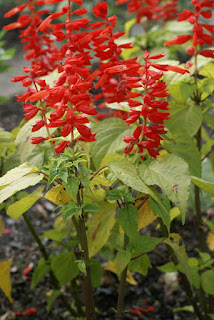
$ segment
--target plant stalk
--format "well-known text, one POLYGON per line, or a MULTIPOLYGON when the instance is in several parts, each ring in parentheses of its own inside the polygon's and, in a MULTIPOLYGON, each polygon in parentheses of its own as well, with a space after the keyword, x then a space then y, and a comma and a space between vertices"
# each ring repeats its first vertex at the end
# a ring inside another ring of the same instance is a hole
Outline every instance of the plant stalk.
POLYGON ((94 305, 93 292, 91 282, 91 272, 90 268, 89 257, 88 244, 86 231, 84 217, 84 212, 82 212, 82 214, 79 219, 80 233, 80 240, 83 251, 84 260, 86 267, 86 274, 84 277, 84 291, 85 299, 86 319, 89 320, 96 320, 95 313, 94 305))
MULTIPOLYGON (((206 251, 206 245, 204 232, 203 227, 202 215, 201 208, 200 192, 200 188, 198 186, 194 186, 195 200, 196 219, 196 220, 198 227, 199 232, 200 248, 202 252, 206 251)), ((201 150, 201 129, 200 127, 196 135, 197 146, 199 151, 201 150)))
MULTIPOLYGON (((201 312, 197 304, 196 298, 193 291, 188 279, 184 273, 179 272, 180 277, 186 293, 188 298, 194 309, 194 311, 199 320, 206 320, 206 318, 201 312)), ((162 233, 163 236, 167 238, 169 237, 169 234, 167 229, 165 225, 163 224, 162 219, 159 218, 158 221, 159 221, 162 233)), ((168 253, 172 260, 175 265, 179 264, 178 263, 177 259, 171 247, 167 245, 167 247, 168 253)))
MULTIPOLYGON (((122 271, 120 281, 118 297, 117 305, 117 309, 116 320, 121 320, 123 319, 124 307, 124 301, 125 289, 125 285, 127 273, 127 265, 126 268, 122 271)), ((127 245, 129 240, 128 236, 124 233, 124 245, 123 247, 125 251, 127 245)))
MULTIPOLYGON (((24 213, 23 216, 24 220, 34 238, 37 243, 42 254, 45 260, 45 261, 49 262, 49 257, 45 247, 42 243, 33 225, 32 224, 30 219, 26 213, 24 213)), ((66 308, 71 314, 72 315, 76 317, 77 315, 76 311, 71 307, 66 297, 61 293, 60 298, 65 306, 66 308)), ((53 286, 56 290, 60 290, 60 286, 59 283, 52 270, 51 269, 49 273, 50 275, 50 279, 53 286)))

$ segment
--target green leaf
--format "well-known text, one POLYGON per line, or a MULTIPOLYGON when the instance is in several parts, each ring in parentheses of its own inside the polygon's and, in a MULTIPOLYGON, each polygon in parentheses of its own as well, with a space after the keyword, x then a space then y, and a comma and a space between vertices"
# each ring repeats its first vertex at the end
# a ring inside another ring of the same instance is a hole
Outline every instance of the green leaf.
POLYGON ((161 204, 157 202, 153 199, 150 196, 149 201, 149 202, 151 209, 154 214, 154 215, 158 215, 160 217, 167 228, 168 232, 170 232, 170 204, 169 200, 165 197, 161 196, 162 200, 162 202, 161 204))
POLYGON ((13 135, 9 132, 5 130, 2 128, 0 128, 0 143, 1 147, 3 145, 6 147, 8 147, 8 144, 13 141, 13 135))
POLYGON ((145 253, 152 251, 156 246, 164 240, 164 238, 158 238, 147 236, 143 236, 138 234, 138 236, 134 238, 130 241, 133 246, 134 251, 138 254, 145 253))
POLYGON ((111 204, 104 204, 100 206, 101 208, 99 212, 95 212, 89 226, 87 234, 89 251, 89 256, 91 257, 95 255, 104 245, 107 241, 110 235, 111 230, 113 227, 115 223, 116 206, 111 204))
POLYGON ((213 196, 214 196, 214 183, 210 183, 210 182, 204 180, 197 177, 192 176, 192 180, 191 178, 192 183, 205 191, 209 193, 213 196))
POLYGON ((82 207, 82 208, 84 211, 84 212, 88 213, 86 212, 93 213, 99 211, 100 211, 100 207, 99 207, 96 205, 91 204, 89 203, 85 203, 82 207))
POLYGON ((203 115, 203 119, 207 124, 210 128, 214 130, 214 119, 213 115, 212 115, 208 113, 204 113, 203 115))
POLYGON ((98 123, 93 129, 97 132, 96 137, 96 141, 91 143, 91 152, 94 164, 96 168, 98 168, 102 160, 106 154, 115 152, 124 149, 126 144, 123 141, 123 135, 131 135, 131 131, 127 126, 124 121, 118 118, 111 118, 98 123))
POLYGON ((194 309, 192 305, 190 305, 186 306, 177 308, 173 308, 173 312, 177 312, 181 311, 182 312, 183 311, 190 312, 194 313, 194 309))
POLYGON ((48 273, 51 269, 49 263, 48 265, 44 258, 41 258, 36 268, 33 273, 32 278, 31 285, 31 289, 35 288, 38 283, 42 280, 46 273, 48 273))
POLYGON ((174 141, 164 141, 163 147, 167 149, 169 152, 174 154, 182 158, 188 163, 191 175, 201 177, 201 156, 200 152, 199 152, 195 142, 192 137, 185 136, 185 139, 182 138, 184 137, 180 135, 180 136, 175 139, 173 138, 174 141))
MULTIPOLYGON (((43 174, 31 173, 29 174, 24 176, 12 182, 0 191, 0 203, 1 203, 5 200, 10 197, 17 192, 21 190, 25 189, 30 186, 33 186, 40 182, 43 178, 43 174)), ((16 169, 12 169, 10 172, 16 169)))
POLYGON ((214 233, 214 223, 210 221, 206 220, 204 222, 209 228, 212 233, 214 233))
POLYGON ((131 260, 131 256, 130 252, 128 252, 124 250, 119 250, 117 254, 114 263, 115 261, 116 269, 117 274, 120 274, 126 267, 130 261, 131 260))
POLYGON ((183 243, 180 245, 181 238, 180 235, 172 233, 173 234, 170 234, 169 238, 164 241, 167 245, 171 247, 175 254, 178 261, 182 267, 183 271, 191 284, 192 284, 192 278, 191 269, 188 263, 188 260, 184 244, 183 243))
POLYGON ((161 266, 159 266, 156 268, 162 272, 166 273, 177 272, 177 268, 173 262, 169 262, 161 266))
POLYGON ((196 133, 200 127, 202 122, 203 117, 202 110, 200 106, 193 103, 186 104, 182 103, 178 103, 177 101, 172 101, 170 104, 171 109, 170 112, 170 119, 166 122, 167 127, 170 131, 173 136, 179 136, 181 132, 191 137, 193 137, 196 133))
POLYGON ((68 178, 67 181, 67 183, 63 183, 63 185, 66 189, 66 190, 70 196, 75 202, 76 200, 77 195, 79 188, 79 181, 77 177, 73 176, 72 178, 68 178))
POLYGON ((79 216, 82 212, 82 209, 75 203, 71 202, 64 206, 62 213, 63 213, 63 216, 65 220, 66 221, 70 220, 75 214, 79 214, 79 216))
POLYGON ((102 268, 101 263, 97 260, 93 258, 92 257, 89 261, 90 268, 91 272, 91 277, 92 287, 96 288, 99 287, 102 279, 102 268))
POLYGON ((138 236, 138 224, 139 216, 138 211, 136 207, 132 205, 128 205, 123 208, 119 210, 119 223, 122 228, 129 238, 134 238, 137 234, 138 236))
MULTIPOLYGON (((42 128, 35 132, 32 132, 32 127, 35 123, 36 120, 40 120, 40 116, 36 116, 25 123, 19 131, 16 137, 15 141, 15 145, 18 151, 19 156, 21 163, 26 162, 26 161, 35 165, 34 161, 35 159, 38 165, 38 159, 41 164, 41 160, 39 160, 39 154, 41 151, 41 157, 44 158, 44 151, 42 147, 31 143, 29 139, 31 137, 46 136, 47 132, 46 131, 46 127, 42 127, 42 128), (36 158, 32 158, 32 154, 36 154, 36 158)), ((57 129, 55 128, 51 128, 49 129, 51 134, 57 129)))
POLYGON ((123 156, 119 157, 115 160, 113 160, 108 164, 109 168, 117 178, 123 182, 126 185, 136 190, 150 195, 159 202, 159 200, 155 192, 141 180, 137 171, 135 167, 130 163, 128 159, 123 156))
POLYGON ((87 272, 86 271, 86 265, 84 261, 82 260, 76 260, 75 263, 76 261, 79 271, 82 272, 85 276, 87 272))
POLYGON ((79 271, 77 266, 75 262, 76 259, 73 253, 67 252, 69 253, 59 255, 51 260, 51 267, 53 271, 61 286, 66 283, 72 280, 73 279, 78 275, 79 271))
POLYGON ((60 290, 53 290, 53 291, 48 299, 47 308, 47 312, 49 313, 54 302, 61 294, 60 290))
POLYGON ((203 66, 199 72, 199 75, 201 75, 205 77, 213 79, 214 77, 214 65, 211 61, 211 63, 207 63, 207 64, 203 66))
POLYGON ((43 238, 47 238, 51 240, 58 241, 56 242, 60 242, 67 236, 67 232, 66 231, 62 232, 59 232, 53 229, 54 230, 49 230, 43 233, 44 234, 40 237, 43 238))
POLYGON ((182 81, 178 81, 180 82, 175 82, 171 85, 169 87, 169 93, 176 101, 181 103, 185 103, 187 99, 189 99, 191 95, 192 95, 195 90, 195 86, 190 84, 190 83, 182 81))
POLYGON ((18 220, 20 216, 32 207, 39 199, 43 197, 43 194, 44 186, 40 186, 31 194, 30 194, 16 202, 10 205, 7 209, 7 215, 16 220, 18 220))
POLYGON ((205 272, 201 274, 201 282, 202 288, 207 294, 214 295, 214 270, 209 270, 205 271, 205 272))
POLYGON ((188 166, 186 162, 178 156, 174 155, 168 155, 161 161, 153 161, 146 170, 144 166, 139 166, 139 173, 142 180, 146 183, 150 185, 158 185, 163 191, 170 200, 180 209, 182 216, 182 221, 184 222, 187 209, 187 202, 189 197, 190 185, 191 180, 188 166))
MULTIPOLYGON (((150 268, 152 268, 152 266, 147 255, 145 254, 129 262, 128 267, 128 269, 139 273, 145 276, 147 275, 149 267, 150 268)), ((134 250, 132 253, 132 257, 136 256, 137 254, 137 253, 135 254, 134 250)))

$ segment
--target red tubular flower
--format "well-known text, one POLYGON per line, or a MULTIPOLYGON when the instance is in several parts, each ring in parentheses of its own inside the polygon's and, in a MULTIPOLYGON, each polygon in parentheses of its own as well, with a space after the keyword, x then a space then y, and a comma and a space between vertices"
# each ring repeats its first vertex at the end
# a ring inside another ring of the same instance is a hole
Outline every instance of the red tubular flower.
POLYGON ((214 31, 214 26, 209 24, 200 23, 199 21, 200 15, 204 19, 210 19, 212 16, 212 11, 209 9, 208 10, 205 8, 212 8, 214 7, 213 0, 206 0, 202 1, 198 0, 192 0, 191 3, 193 4, 195 11, 188 10, 184 9, 182 13, 179 14, 178 21, 182 21, 186 20, 193 25, 193 35, 182 35, 172 40, 165 42, 165 46, 166 45, 170 46, 176 44, 182 44, 192 39, 192 46, 187 47, 187 53, 191 55, 195 55, 200 54, 206 56, 204 57, 209 57, 213 58, 212 50, 206 49, 198 53, 198 46, 202 46, 205 44, 212 45, 213 39, 210 33, 205 32, 205 30, 212 32, 214 31))
POLYGON ((64 141, 60 143, 55 147, 56 154, 57 153, 58 154, 63 152, 67 145, 68 145, 69 141, 64 141))
POLYGON ((185 43, 191 39, 192 39, 192 36, 190 35, 179 35, 181 36, 177 36, 176 38, 165 42, 164 45, 170 46, 173 45, 177 44, 180 45, 185 43))
POLYGON ((47 139, 44 138, 44 137, 31 137, 30 140, 32 144, 39 144, 47 139))
POLYGON ((160 19, 165 22, 166 21, 170 19, 174 19, 176 16, 177 10, 178 0, 160 1, 162 0, 117 0, 116 4, 120 5, 128 2, 128 11, 129 13, 136 12, 137 18, 137 23, 139 23, 142 17, 146 17, 149 20, 156 20, 160 19))

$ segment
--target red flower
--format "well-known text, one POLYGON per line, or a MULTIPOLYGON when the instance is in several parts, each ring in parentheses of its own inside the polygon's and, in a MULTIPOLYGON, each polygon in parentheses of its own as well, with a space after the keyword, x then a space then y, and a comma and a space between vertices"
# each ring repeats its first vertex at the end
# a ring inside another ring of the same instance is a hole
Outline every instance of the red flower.
POLYGON ((185 43, 191 39, 192 39, 192 36, 190 35, 179 35, 181 36, 177 36, 176 38, 165 42, 164 45, 170 46, 173 45, 177 44, 180 45, 185 43))

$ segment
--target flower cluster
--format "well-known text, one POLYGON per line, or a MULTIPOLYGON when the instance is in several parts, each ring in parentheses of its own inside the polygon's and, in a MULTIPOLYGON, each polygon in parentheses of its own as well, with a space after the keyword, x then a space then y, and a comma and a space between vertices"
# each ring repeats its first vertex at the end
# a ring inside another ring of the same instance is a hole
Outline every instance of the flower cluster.
MULTIPOLYGON (((126 154, 130 153, 136 144, 139 154, 146 150, 155 158, 158 154, 157 150, 162 139, 161 134, 166 133, 164 127, 164 120, 169 119, 168 104, 165 99, 168 95, 165 83, 159 80, 163 77, 163 71, 169 70, 183 74, 187 71, 178 67, 161 64, 154 64, 149 60, 161 58, 163 54, 152 56, 146 51, 143 57, 145 61, 144 65, 139 64, 136 58, 124 61, 119 58, 123 49, 131 48, 130 44, 116 44, 116 40, 125 33, 113 32, 117 16, 107 17, 107 5, 105 1, 96 4, 93 14, 102 20, 91 24, 87 18, 83 17, 76 19, 72 17, 85 15, 88 11, 84 8, 71 11, 71 2, 82 5, 82 0, 68 0, 67 5, 63 6, 60 12, 50 14, 39 24, 35 21, 36 35, 32 34, 34 39, 39 37, 42 57, 43 39, 54 36, 57 42, 65 41, 58 50, 55 46, 53 51, 45 49, 48 58, 45 63, 49 67, 43 70, 42 65, 35 55, 29 56, 32 60, 32 66, 23 68, 25 74, 14 78, 13 81, 22 81, 23 86, 28 87, 27 92, 18 96, 18 101, 23 102, 25 120, 30 120, 40 113, 42 119, 36 121, 32 128, 33 133, 44 127, 46 128, 47 136, 32 137, 31 142, 36 145, 46 140, 50 140, 53 148, 57 138, 50 134, 50 128, 60 128, 61 142, 55 146, 55 153, 61 153, 68 146, 73 148, 78 140, 89 142, 95 141, 95 135, 88 126, 88 115, 96 115, 97 111, 92 102, 104 98, 105 103, 122 102, 127 102, 130 108, 129 115, 120 111, 120 115, 129 125, 137 122, 137 128, 134 132, 132 137, 124 137, 124 141, 128 143, 125 149, 126 154), (58 77, 51 88, 42 77, 53 69, 58 71, 58 77), (91 69, 93 54, 99 59, 99 68, 92 73, 91 69), (97 81, 95 89, 101 88, 102 92, 93 98, 90 91, 94 86, 94 81, 97 81), (65 23, 53 23, 53 20, 65 15, 65 23), (78 132, 78 137, 75 137, 75 132, 78 132), (135 90, 141 88, 140 93, 135 90), (45 115, 49 110, 49 116, 45 115)), ((63 0, 28 0, 34 8, 30 7, 32 24, 35 17, 38 21, 38 12, 45 13, 41 10, 36 11, 36 6, 51 3, 57 3, 63 0), (33 11, 37 12, 35 16, 33 11)), ((8 16, 24 10, 27 6, 19 6, 5 15, 8 16)), ((27 41, 33 45, 32 40, 28 34, 27 41)), ((26 30, 22 30, 21 35, 25 34, 26 30)), ((24 29, 24 25, 18 27, 24 29)), ((52 46, 52 39, 49 43, 52 46)))
MULTIPOLYGON (((91 49, 89 44, 92 40, 94 33, 89 32, 88 24, 89 20, 85 18, 80 18, 72 21, 71 17, 77 15, 84 15, 88 11, 84 8, 75 10, 71 14, 71 0, 68 0, 68 4, 62 7, 62 11, 51 14, 44 20, 39 23, 35 22, 33 27, 37 27, 36 32, 38 39, 43 39, 50 34, 55 37, 57 41, 68 40, 59 48, 45 53, 51 58, 49 60, 54 61, 58 71, 59 77, 55 82, 52 88, 43 80, 37 78, 44 75, 43 66, 36 60, 32 56, 32 67, 22 69, 26 74, 14 78, 13 81, 22 81, 23 85, 28 87, 28 91, 18 97, 20 102, 24 102, 25 119, 27 120, 31 119, 40 111, 42 119, 37 121, 33 127, 32 132, 38 131, 41 127, 46 127, 47 131, 47 137, 41 137, 31 138, 32 143, 37 144, 49 139, 55 140, 50 134, 49 128, 61 128, 60 132, 63 140, 55 148, 55 152, 59 153, 63 151, 67 145, 74 146, 77 140, 90 141, 95 141, 95 135, 86 124, 89 123, 88 115, 95 115, 97 112, 95 106, 91 106, 92 102, 91 94, 87 92, 93 87, 93 83, 87 80, 91 74, 87 67, 91 65, 91 57, 89 53, 91 49), (66 15, 66 22, 53 24, 53 20, 62 16, 66 15), (74 129, 77 129, 79 135, 78 139, 74 140, 74 129), (46 110, 52 110, 49 119, 46 118, 46 110), (32 103, 40 100, 40 107, 32 103), (87 30, 84 32, 77 32, 81 29, 87 30), (33 84, 34 88, 28 86, 33 84), (30 103, 25 103, 28 99, 30 103), (43 35, 39 35, 42 31, 43 35)), ((56 3, 61 2, 58 0, 36 0, 33 5, 38 5, 48 3, 56 3)), ((32 36, 28 35, 29 44, 34 42, 36 38, 32 32, 32 36)), ((72 0, 72 1, 82 6, 82 0, 72 0)), ((20 11, 20 7, 16 7, 11 13, 15 13, 20 11)), ((14 25, 14 27, 22 28, 26 24, 14 25)), ((38 19, 37 15, 32 15, 32 19, 38 19)), ((44 58, 40 50, 40 59, 44 58)), ((17 20, 22 22, 23 16, 17 20)), ((33 1, 29 0, 31 5, 33 1)), ((8 12, 6 16, 11 15, 8 12)), ((11 29, 10 25, 6 27, 11 29)), ((24 29, 22 36, 26 31, 24 29)))
MULTIPOLYGON (((4 29, 8 30, 12 30, 17 28, 22 29, 20 33, 21 43, 25 43, 23 50, 28 53, 24 56, 26 60, 32 60, 32 65, 38 66, 37 70, 33 70, 36 72, 35 77, 39 77, 47 74, 51 71, 56 67, 56 62, 53 58, 53 54, 56 50, 55 43, 53 37, 51 37, 50 33, 44 34, 38 34, 37 29, 42 23, 42 16, 48 14, 50 10, 44 9, 38 9, 38 5, 44 4, 44 1, 38 0, 29 0, 29 3, 20 5, 12 9, 4 15, 8 18, 18 13, 19 13, 18 21, 5 26, 4 29)), ((28 87, 28 83, 24 81, 23 85, 28 87)))
MULTIPOLYGON (((117 39, 125 34, 122 32, 113 32, 113 31, 117 17, 115 16, 107 17, 107 3, 103 1, 96 6, 96 7, 93 11, 96 17, 102 18, 102 22, 96 22, 102 24, 102 28, 100 33, 93 43, 94 49, 96 53, 95 56, 100 59, 99 67, 91 76, 91 80, 98 78, 98 81, 95 87, 95 89, 101 88, 102 92, 94 96, 95 101, 103 100, 102 104, 98 104, 98 108, 102 109, 106 107, 106 103, 123 102, 127 100, 127 88, 132 86, 130 84, 137 80, 130 77, 137 77, 138 75, 137 71, 140 66, 136 59, 131 59, 124 61, 120 58, 123 49, 132 48, 130 43, 117 45, 116 42, 117 39)), ((106 116, 117 116, 126 119, 128 113, 121 111, 115 111, 111 112, 107 109, 108 111, 97 116, 100 119, 106 116)))
POLYGON ((202 0, 204 1, 196 0, 192 0, 191 2, 194 6, 195 11, 183 9, 185 10, 179 14, 178 21, 182 21, 186 20, 193 25, 193 34, 180 35, 173 39, 164 43, 169 46, 176 44, 180 45, 185 43, 191 40, 193 44, 187 48, 187 53, 190 55, 195 55, 199 54, 203 56, 208 57, 214 58, 214 50, 209 49, 205 49, 199 52, 198 53, 198 48, 204 45, 213 45, 213 38, 211 34, 214 32, 214 25, 199 22, 199 18, 208 19, 212 18, 212 10, 211 10, 214 6, 213 0, 202 0))
POLYGON ((142 17, 146 17, 148 21, 153 20, 157 20, 161 19, 161 20, 165 21, 176 18, 178 0, 117 0, 117 4, 120 5, 126 3, 128 3, 128 11, 129 13, 136 12, 136 19, 137 23, 140 23, 142 17))
MULTIPOLYGON (((151 56, 146 50, 143 56, 145 62, 143 66, 139 69, 140 77, 139 81, 144 90, 144 94, 133 92, 137 98, 141 97, 141 101, 129 99, 128 102, 131 109, 129 113, 130 117, 125 121, 129 125, 138 121, 139 124, 131 137, 127 136, 124 136, 124 141, 128 144, 125 149, 125 153, 128 154, 132 151, 135 145, 137 146, 136 152, 143 153, 145 149, 152 157, 156 157, 159 153, 156 149, 160 147, 162 138, 161 135, 166 133, 164 126, 164 120, 169 119, 169 112, 165 112, 168 110, 168 103, 165 99, 169 96, 165 82, 160 80, 163 76, 163 71, 171 71, 183 74, 189 71, 177 67, 168 65, 153 63, 150 60, 162 58, 165 54, 159 54, 151 56), (154 68, 159 70, 155 72, 154 68)), ((142 154, 141 157, 143 159, 142 154)))

